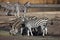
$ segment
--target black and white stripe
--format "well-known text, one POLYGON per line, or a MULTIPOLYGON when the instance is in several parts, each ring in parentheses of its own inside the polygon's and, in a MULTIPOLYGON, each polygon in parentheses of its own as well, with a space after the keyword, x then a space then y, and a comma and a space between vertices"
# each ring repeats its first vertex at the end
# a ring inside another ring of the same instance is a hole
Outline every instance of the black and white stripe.
MULTIPOLYGON (((15 19, 13 25, 12 23, 12 27, 9 33, 15 35, 20 31, 20 27, 21 29, 22 30, 23 29, 22 24, 23 24, 29 20, 32 20, 33 17, 33 20, 35 16, 29 17, 26 16, 26 20, 24 23, 23 19, 25 19, 22 15, 21 17, 15 19)), ((23 31, 21 31, 21 35, 22 33, 23 31)))
POLYGON ((28 37, 29 35, 29 31, 33 37, 33 34, 31 28, 35 28, 41 26, 41 29, 43 33, 43 37, 45 33, 46 34, 47 34, 47 27, 46 28, 47 24, 46 26, 48 20, 44 19, 36 19, 32 20, 28 20, 30 21, 25 20, 25 27, 29 28, 28 29, 27 34, 28 32, 28 37), (45 32, 45 31, 46 31, 46 32, 45 32))

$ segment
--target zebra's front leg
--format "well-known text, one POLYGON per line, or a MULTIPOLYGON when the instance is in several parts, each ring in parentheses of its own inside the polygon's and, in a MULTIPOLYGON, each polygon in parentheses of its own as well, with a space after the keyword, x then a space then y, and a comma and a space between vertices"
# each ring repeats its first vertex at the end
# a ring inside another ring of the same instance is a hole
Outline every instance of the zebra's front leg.
POLYGON ((43 30, 43 34, 42 34, 44 38, 45 34, 45 30, 43 30))
POLYGON ((32 30, 30 29, 31 36, 33 36, 32 30))
POLYGON ((47 35, 48 34, 47 30, 47 26, 45 29, 45 34, 47 35))
POLYGON ((21 35, 23 32, 23 28, 21 28, 21 35))
POLYGON ((31 29, 30 28, 27 32, 28 36, 30 36, 29 32, 30 34, 31 32, 31 36, 33 36, 33 34, 31 29))
POLYGON ((30 36, 29 31, 28 29, 27 34, 29 36, 30 36))

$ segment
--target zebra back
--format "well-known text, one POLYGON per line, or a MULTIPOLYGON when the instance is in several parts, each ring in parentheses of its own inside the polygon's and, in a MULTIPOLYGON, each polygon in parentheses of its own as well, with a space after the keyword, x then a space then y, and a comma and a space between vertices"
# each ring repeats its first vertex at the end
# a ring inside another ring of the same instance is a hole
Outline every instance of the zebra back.
POLYGON ((36 18, 38 19, 30 20, 25 24, 28 26, 30 25, 28 25, 29 23, 32 28, 35 27, 46 25, 46 24, 48 20, 42 19, 40 19, 36 18))

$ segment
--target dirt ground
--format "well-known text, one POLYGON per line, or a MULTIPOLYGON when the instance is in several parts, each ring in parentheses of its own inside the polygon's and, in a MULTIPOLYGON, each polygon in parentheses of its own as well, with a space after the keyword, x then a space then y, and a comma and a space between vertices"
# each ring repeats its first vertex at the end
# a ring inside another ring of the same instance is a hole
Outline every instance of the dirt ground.
POLYGON ((26 36, 0 36, 0 40, 60 40, 60 37, 56 37, 48 36, 44 37, 44 38, 40 36, 28 36, 30 37, 26 36))

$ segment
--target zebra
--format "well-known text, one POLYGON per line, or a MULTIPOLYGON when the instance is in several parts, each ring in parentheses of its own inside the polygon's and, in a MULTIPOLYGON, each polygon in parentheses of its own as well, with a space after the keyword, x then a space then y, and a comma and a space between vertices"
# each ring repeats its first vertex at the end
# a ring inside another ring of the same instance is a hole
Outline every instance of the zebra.
POLYGON ((20 17, 15 19, 13 25, 12 23, 12 27, 10 31, 9 32, 10 35, 16 35, 18 32, 20 27, 21 28, 22 27, 21 23, 22 24, 21 18, 20 17))
MULTIPOLYGON (((24 21, 25 25, 25 27, 27 27, 28 28, 27 33, 28 36, 30 36, 29 32, 30 32, 32 37, 33 35, 31 28, 35 28, 39 26, 41 26, 41 29, 44 37, 46 33, 47 36, 47 27, 48 19, 41 19, 31 20, 27 20, 25 17, 21 20, 24 21)), ((21 28, 21 33, 23 29, 24 28, 21 28)))
MULTIPOLYGON (((19 16, 21 17, 15 19, 14 21, 15 21, 12 26, 11 30, 9 32, 10 35, 15 35, 19 32, 20 28, 22 30, 23 29, 22 24, 24 24, 23 20, 20 20, 24 17, 23 16, 19 16)), ((31 17, 25 16, 28 22, 28 20, 31 20, 36 19, 38 17, 32 16, 31 17)), ((21 31, 21 35, 22 33, 24 31, 21 31)))

